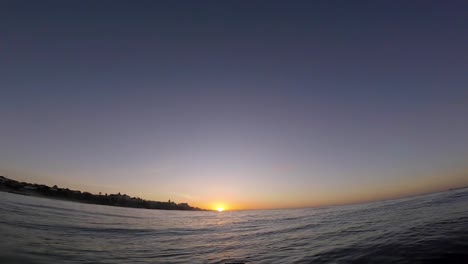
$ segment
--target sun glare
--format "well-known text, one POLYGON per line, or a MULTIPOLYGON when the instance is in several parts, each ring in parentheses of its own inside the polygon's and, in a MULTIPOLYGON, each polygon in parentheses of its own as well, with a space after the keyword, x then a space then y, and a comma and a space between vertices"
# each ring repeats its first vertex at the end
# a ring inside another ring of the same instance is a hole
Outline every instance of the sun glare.
POLYGON ((221 212, 225 211, 229 209, 226 205, 225 203, 221 202, 216 202, 211 205, 212 210, 216 211, 221 212))

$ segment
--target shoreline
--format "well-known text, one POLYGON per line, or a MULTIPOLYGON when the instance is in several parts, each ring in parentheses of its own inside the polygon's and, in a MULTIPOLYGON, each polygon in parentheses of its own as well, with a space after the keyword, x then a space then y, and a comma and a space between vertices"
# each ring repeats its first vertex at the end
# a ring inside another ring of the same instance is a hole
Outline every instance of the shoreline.
POLYGON ((94 194, 87 192, 83 192, 76 190, 71 190, 67 188, 60 188, 55 185, 51 187, 41 184, 21 182, 0 176, 0 191, 22 195, 28 196, 48 198, 53 199, 81 203, 103 205, 118 207, 134 208, 160 210, 200 211, 211 211, 197 207, 193 207, 186 203, 176 203, 170 200, 168 202, 154 201, 142 199, 138 197, 131 197, 125 194, 117 193, 119 194, 94 194))

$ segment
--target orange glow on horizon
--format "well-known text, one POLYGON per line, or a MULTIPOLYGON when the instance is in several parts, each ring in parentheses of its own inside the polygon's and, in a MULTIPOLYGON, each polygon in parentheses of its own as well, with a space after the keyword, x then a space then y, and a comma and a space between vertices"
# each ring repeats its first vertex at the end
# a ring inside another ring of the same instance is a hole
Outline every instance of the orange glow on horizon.
POLYGON ((221 212, 225 211, 229 208, 225 205, 227 204, 221 203, 216 203, 212 205, 211 208, 216 211, 221 212))
MULTIPOLYGON (((230 190, 225 186, 219 184, 210 188, 214 189, 208 194, 193 194, 192 199, 183 199, 186 197, 178 197, 176 202, 186 202, 190 205, 215 212, 221 211, 225 212, 249 210, 285 209, 319 207, 326 206, 356 204, 384 200, 392 199, 446 190, 457 187, 468 186, 468 170, 462 170, 428 174, 415 175, 416 179, 409 179, 398 181, 387 181, 383 183, 373 182, 356 183, 349 188, 339 188, 323 190, 319 188, 313 187, 308 188, 299 186, 286 186, 282 189, 277 187, 268 190, 259 188, 249 187, 240 187, 230 190)), ((164 198, 147 196, 142 198, 156 201, 165 199, 164 198)))

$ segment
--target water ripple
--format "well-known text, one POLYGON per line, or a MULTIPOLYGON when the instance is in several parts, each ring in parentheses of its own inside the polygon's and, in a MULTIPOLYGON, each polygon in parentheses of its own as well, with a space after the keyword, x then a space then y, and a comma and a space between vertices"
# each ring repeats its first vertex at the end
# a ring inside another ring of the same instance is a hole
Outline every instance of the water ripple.
POLYGON ((4 193, 0 193, 0 263, 225 263, 449 263, 468 263, 468 190, 464 189, 396 200, 348 206, 286 210, 232 212, 219 213, 207 212, 180 212, 123 208, 75 203, 4 193))

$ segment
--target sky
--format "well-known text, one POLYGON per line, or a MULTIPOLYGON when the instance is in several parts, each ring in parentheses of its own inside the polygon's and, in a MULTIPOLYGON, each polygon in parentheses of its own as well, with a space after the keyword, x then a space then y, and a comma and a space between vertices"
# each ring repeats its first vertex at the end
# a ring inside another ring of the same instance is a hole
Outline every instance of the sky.
POLYGON ((122 193, 154 200, 171 200, 205 208, 255 209, 305 207, 362 202, 412 195, 468 185, 468 3, 464 1, 112 1, 8 1, 0 1, 0 174, 14 179, 104 193, 122 193))

